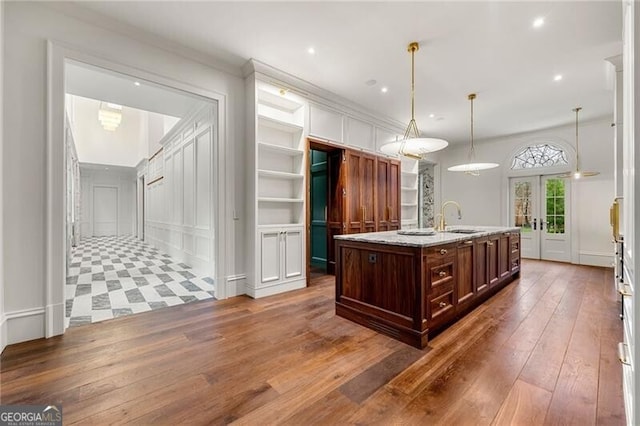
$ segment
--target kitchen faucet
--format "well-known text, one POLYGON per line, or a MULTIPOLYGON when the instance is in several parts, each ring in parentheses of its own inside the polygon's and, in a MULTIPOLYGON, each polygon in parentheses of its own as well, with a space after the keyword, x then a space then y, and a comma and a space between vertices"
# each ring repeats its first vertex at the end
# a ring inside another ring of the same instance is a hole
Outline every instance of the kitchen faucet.
POLYGON ((438 224, 435 228, 435 231, 442 232, 444 232, 446 228, 445 215, 444 216, 445 208, 447 205, 452 204, 456 206, 458 214, 458 219, 462 219, 461 211, 461 207, 460 206, 457 202, 453 201, 450 200, 443 203, 441 207, 441 211, 440 212, 436 217, 439 215, 440 219, 438 224))

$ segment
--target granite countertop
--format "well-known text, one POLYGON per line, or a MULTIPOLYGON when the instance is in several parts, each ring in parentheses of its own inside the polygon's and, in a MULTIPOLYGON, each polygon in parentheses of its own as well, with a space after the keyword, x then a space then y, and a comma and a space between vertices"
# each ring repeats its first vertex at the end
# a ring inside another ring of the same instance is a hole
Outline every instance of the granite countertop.
POLYGON ((487 236, 498 233, 507 232, 520 232, 520 227, 476 226, 451 226, 446 228, 446 232, 434 232, 433 235, 415 235, 399 234, 399 232, 426 232, 433 231, 433 228, 424 228, 409 230, 377 232, 340 235, 335 235, 335 239, 350 241, 379 243, 402 246, 425 247, 434 246, 468 240, 472 238, 487 236), (472 230, 479 231, 472 233, 463 233, 447 232, 456 230, 472 230))

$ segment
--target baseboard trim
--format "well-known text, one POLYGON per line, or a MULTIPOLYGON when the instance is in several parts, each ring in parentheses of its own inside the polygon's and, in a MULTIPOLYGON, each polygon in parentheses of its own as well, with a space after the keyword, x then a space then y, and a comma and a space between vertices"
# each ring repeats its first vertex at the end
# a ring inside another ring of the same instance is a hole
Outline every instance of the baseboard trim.
POLYGON ((66 304, 62 303, 47 305, 45 309, 46 323, 45 337, 49 338, 54 336, 63 334, 65 329, 64 321, 65 315, 65 305, 66 304))
POLYGON ((254 288, 248 285, 246 287, 246 294, 255 299, 282 293, 289 291, 300 289, 306 287, 306 278, 302 276, 302 278, 295 280, 285 282, 280 284, 276 284, 268 287, 258 288, 254 288))
POLYGON ((3 314, 0 318, 0 354, 1 354, 7 345, 7 325, 6 316, 3 314))
POLYGON ((246 274, 238 274, 236 275, 231 275, 226 278, 226 297, 233 297, 241 295, 246 294, 246 274))
POLYGON ((6 338, 8 345, 45 337, 45 308, 35 308, 5 313, 7 331, 6 338))
POLYGON ((579 251, 579 264, 584 265, 604 267, 613 267, 614 263, 614 255, 611 253, 605 252, 579 251))

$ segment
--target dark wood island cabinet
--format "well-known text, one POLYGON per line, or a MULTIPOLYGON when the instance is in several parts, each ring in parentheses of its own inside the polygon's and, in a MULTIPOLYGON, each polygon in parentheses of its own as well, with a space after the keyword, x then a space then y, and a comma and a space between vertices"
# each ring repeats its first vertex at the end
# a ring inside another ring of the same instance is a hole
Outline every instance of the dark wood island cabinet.
POLYGON ((427 344, 429 334, 442 329, 470 311, 520 275, 520 228, 492 227, 460 227, 432 235, 401 235, 394 231, 336 236, 336 314, 419 348, 424 348, 427 344))

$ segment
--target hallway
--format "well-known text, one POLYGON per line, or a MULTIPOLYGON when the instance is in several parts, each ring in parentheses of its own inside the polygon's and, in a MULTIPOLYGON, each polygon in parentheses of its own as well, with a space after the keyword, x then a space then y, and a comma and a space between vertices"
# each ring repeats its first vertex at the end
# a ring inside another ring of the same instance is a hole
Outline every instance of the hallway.
POLYGON ((213 279, 209 277, 197 277, 186 264, 177 262, 168 255, 131 236, 86 237, 73 251, 73 255, 67 277, 65 292, 66 304, 65 326, 70 327, 158 309, 214 297, 213 279))

